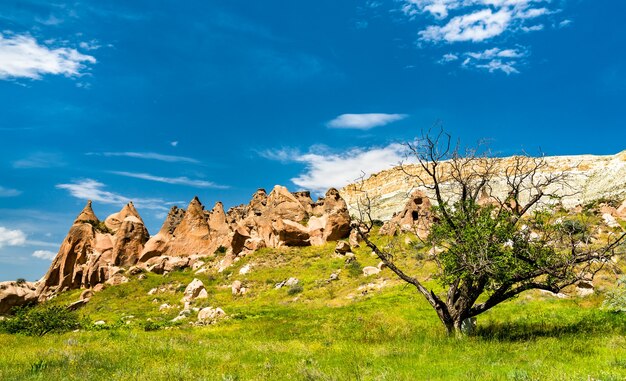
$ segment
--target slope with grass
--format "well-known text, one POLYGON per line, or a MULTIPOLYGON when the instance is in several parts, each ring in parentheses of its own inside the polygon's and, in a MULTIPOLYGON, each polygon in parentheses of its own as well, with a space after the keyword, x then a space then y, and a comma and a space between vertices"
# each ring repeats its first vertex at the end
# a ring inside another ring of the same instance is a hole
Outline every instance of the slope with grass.
MULTIPOLYGON (((361 266, 375 266, 379 260, 363 247, 355 250, 358 263, 345 264, 345 258, 334 255, 334 244, 319 247, 263 249, 244 257, 229 269, 219 273, 208 263, 208 272, 199 276, 188 270, 161 275, 132 276, 130 283, 108 288, 96 294, 80 312, 92 321, 104 320, 106 325, 88 325, 79 331, 40 337, 0 334, 0 380, 341 380, 545 380, 622 380, 626 378, 626 316, 602 310, 603 291, 615 283, 615 275, 602 274, 595 294, 584 298, 572 297, 562 299, 542 293, 529 293, 503 304, 479 317, 475 334, 460 341, 447 337, 436 315, 419 294, 399 281, 386 269, 376 276, 362 276, 361 266), (193 326, 194 316, 177 323, 171 323, 182 307, 181 299, 185 286, 195 278, 202 279, 210 298, 197 300, 192 307, 221 306, 229 317, 211 326, 193 326), (245 295, 233 296, 229 285, 239 279, 249 291, 245 295), (276 288, 276 284, 292 277, 299 278, 301 288, 276 288), (330 273, 339 273, 338 281, 329 280, 330 273), (173 308, 158 311, 162 304, 170 304, 173 308)), ((414 255, 415 243, 400 237, 398 241, 406 256, 396 259, 414 274, 431 274, 433 264, 423 259, 425 249, 414 255)), ((80 290, 61 294, 44 305, 66 305, 78 299, 80 290)), ((389 238, 377 237, 377 243, 384 246, 389 238)), ((428 285, 437 289, 436 280, 430 280, 428 285)))

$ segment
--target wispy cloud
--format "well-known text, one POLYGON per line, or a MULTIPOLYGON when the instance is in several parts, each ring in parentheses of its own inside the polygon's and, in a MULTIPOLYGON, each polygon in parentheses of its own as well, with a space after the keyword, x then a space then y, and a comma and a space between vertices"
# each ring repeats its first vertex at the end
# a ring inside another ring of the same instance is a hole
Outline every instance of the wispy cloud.
POLYGON ((16 189, 8 188, 1 186, 0 187, 0 197, 13 197, 18 196, 23 193, 22 192, 22 191, 16 189))
POLYGON ((405 114, 368 113, 364 114, 343 114, 328 122, 327 125, 329 128, 344 129, 351 129, 368 130, 376 127, 383 126, 406 118, 409 116, 405 114))
POLYGON ((129 197, 105 190, 105 184, 92 179, 85 179, 66 184, 58 184, 56 188, 67 190, 73 197, 84 200, 90 200, 107 204, 119 205, 123 205, 131 201, 141 208, 156 210, 168 210, 167 205, 172 205, 160 198, 136 198, 129 197))
POLYGON ((181 156, 168 155, 151 152, 107 152, 97 153, 91 152, 86 155, 98 156, 113 157, 126 157, 142 159, 162 161, 165 162, 182 162, 198 164, 201 162, 192 158, 181 156))
POLYGON ((354 181, 363 175, 368 176, 379 171, 393 167, 405 159, 406 148, 401 144, 394 143, 383 147, 355 148, 339 153, 334 153, 322 150, 317 147, 312 151, 307 153, 300 153, 295 150, 284 149, 273 151, 266 151, 262 153, 263 157, 276 160, 295 162, 304 164, 305 168, 301 174, 290 180, 296 185, 304 189, 310 190, 319 194, 324 192, 331 187, 342 187, 354 181))
POLYGON ((63 159, 61 155, 56 153, 52 153, 38 152, 31 155, 23 159, 18 160, 13 162, 13 167, 19 169, 44 168, 51 168, 64 166, 66 164, 63 159))
POLYGON ((227 186, 220 185, 213 182, 202 180, 194 179, 190 179, 186 177, 173 177, 175 178, 158 176, 144 173, 137 173, 121 171, 108 171, 110 173, 122 176, 136 178, 145 180, 165 183, 179 185, 183 185, 201 188, 227 189, 229 187, 227 186))
POLYGON ((25 34, 19 35, 8 34, 0 34, 0 79, 27 78, 35 80, 40 79, 45 75, 63 75, 67 77, 74 77, 82 75, 88 64, 95 64, 96 60, 93 56, 82 54, 75 49, 64 47, 53 48, 40 43, 33 37, 25 34))
POLYGON ((32 256, 41 259, 51 261, 55 258, 57 253, 51 251, 45 250, 37 250, 33 252, 32 256))
POLYGON ((0 226, 0 249, 6 246, 21 246, 25 244, 27 236, 23 231, 19 230, 11 230, 4 227, 0 226))
POLYGON ((528 52, 524 48, 510 49, 491 48, 483 51, 475 52, 467 52, 460 56, 452 54, 446 54, 438 62, 441 64, 448 64, 453 62, 457 62, 464 58, 461 62, 461 67, 488 71, 492 73, 498 71, 505 73, 508 75, 520 73, 518 67, 524 64, 524 59, 528 56, 528 52))

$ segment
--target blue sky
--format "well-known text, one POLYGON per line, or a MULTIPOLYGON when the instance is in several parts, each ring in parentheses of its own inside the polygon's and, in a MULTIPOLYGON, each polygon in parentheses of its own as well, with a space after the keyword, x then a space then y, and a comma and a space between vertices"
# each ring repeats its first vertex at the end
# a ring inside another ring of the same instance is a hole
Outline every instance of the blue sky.
POLYGON ((4 0, 0 4, 0 194, 0 280, 18 278, 37 279, 44 274, 72 222, 88 198, 94 199, 94 209, 101 219, 120 209, 127 200, 134 200, 151 233, 156 233, 170 205, 184 206, 197 194, 209 209, 219 199, 228 207, 246 202, 257 188, 283 184, 293 190, 310 189, 318 193, 331 186, 340 187, 359 175, 390 167, 401 158, 401 144, 438 121, 455 136, 469 143, 485 137, 491 139, 493 149, 505 156, 525 150, 550 154, 613 154, 626 149, 626 23, 626 2, 603 0, 484 0, 270 1, 82 1, 4 0))

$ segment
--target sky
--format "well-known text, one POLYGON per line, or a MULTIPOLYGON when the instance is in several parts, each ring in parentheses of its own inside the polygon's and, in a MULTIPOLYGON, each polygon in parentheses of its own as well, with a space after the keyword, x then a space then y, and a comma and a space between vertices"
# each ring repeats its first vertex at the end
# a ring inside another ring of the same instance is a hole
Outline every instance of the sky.
POLYGON ((77 214, 89 198, 102 221, 132 199, 151 233, 155 235, 171 205, 185 206, 197 194, 208 209, 221 200, 227 208, 248 202, 255 190, 281 184, 293 191, 307 189, 320 196, 328 187, 341 187, 360 176, 389 168, 403 159, 403 144, 437 123, 465 144, 488 138, 494 152, 507 156, 523 150, 551 155, 614 154, 626 149, 626 2, 611 0, 322 0, 314 2, 264 0, 127 1, 1 0, 0 11, 0 280, 39 279, 46 271, 77 214))

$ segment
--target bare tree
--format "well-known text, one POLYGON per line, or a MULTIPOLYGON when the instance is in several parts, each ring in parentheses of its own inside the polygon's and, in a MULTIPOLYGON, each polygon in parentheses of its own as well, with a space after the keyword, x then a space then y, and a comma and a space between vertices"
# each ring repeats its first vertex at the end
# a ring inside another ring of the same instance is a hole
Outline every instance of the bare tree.
POLYGON ((425 243, 432 247, 431 253, 438 270, 435 276, 446 292, 438 294, 426 287, 424 283, 398 266, 391 251, 377 246, 368 236, 373 228, 372 209, 373 201, 365 191, 359 197, 357 222, 353 225, 362 239, 389 269, 404 281, 416 287, 434 309, 449 334, 461 335, 464 322, 527 290, 540 289, 558 293, 564 288, 583 280, 589 280, 604 267, 622 246, 626 233, 604 235, 604 239, 576 220, 556 221, 553 213, 548 213, 550 202, 563 196, 569 190, 565 175, 549 169, 545 157, 531 157, 525 154, 506 159, 494 158, 483 145, 461 152, 460 144, 452 144, 450 136, 442 130, 433 135, 429 133, 415 143, 407 144, 409 155, 416 163, 412 166, 402 165, 403 172, 415 181, 415 185, 429 191, 437 205, 433 208, 431 230, 425 243))

